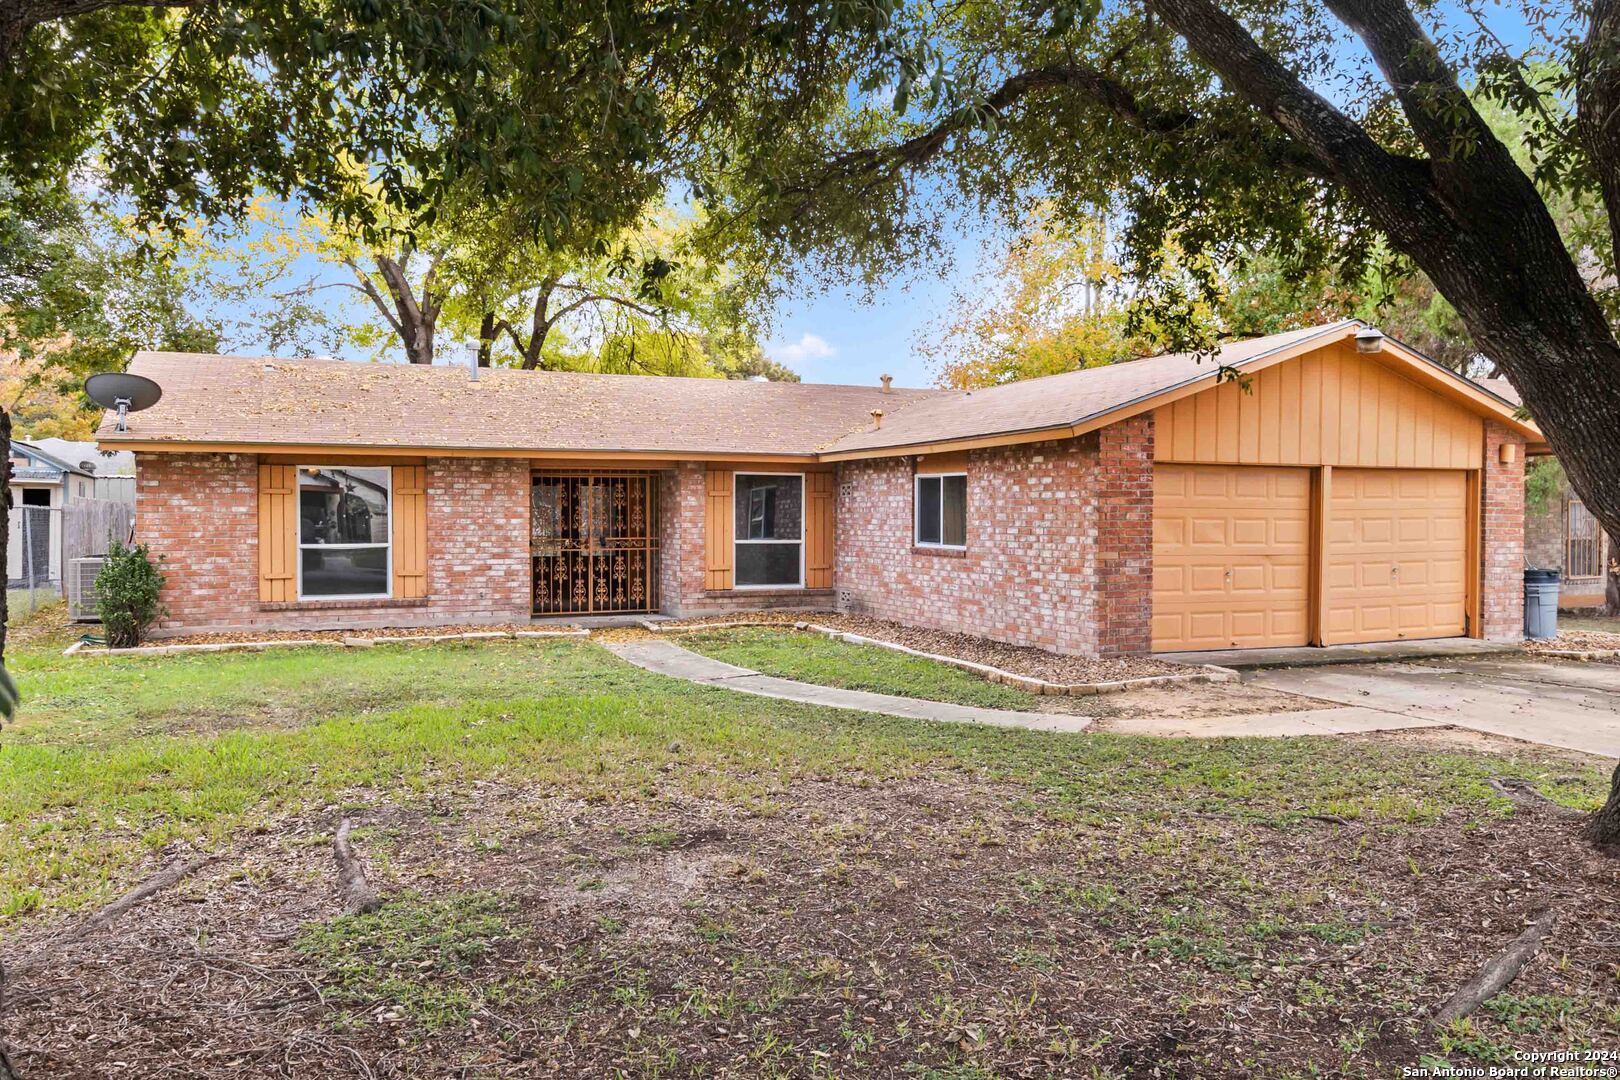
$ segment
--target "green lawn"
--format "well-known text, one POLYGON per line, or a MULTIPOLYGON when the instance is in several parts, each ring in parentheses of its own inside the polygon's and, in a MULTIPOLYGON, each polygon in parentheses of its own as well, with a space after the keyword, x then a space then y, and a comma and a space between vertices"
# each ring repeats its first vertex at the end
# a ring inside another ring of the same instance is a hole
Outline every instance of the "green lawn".
MULTIPOLYGON (((1617 947, 1608 865, 1586 853, 1562 820, 1517 811, 1487 788, 1491 775, 1528 776, 1567 805, 1593 807, 1605 788, 1605 762, 1522 750, 1508 757, 1440 744, 1378 739, 1164 740, 931 724, 798 706, 647 675, 588 642, 484 642, 136 658, 62 658, 64 636, 42 633, 12 646, 25 712, 0 740, 0 954, 31 951, 71 914, 120 894, 179 843, 217 854, 217 865, 90 940, 55 952, 48 999, 8 980, 6 1031, 27 1075, 99 1076, 110 1031, 120 1059, 153 1073, 236 1076, 248 1061, 280 1069, 284 1051, 322 1075, 479 1074, 488 1062, 569 1075, 1135 1075, 1151 1058, 1171 1075, 1382 1076, 1428 1052, 1470 1063, 1498 1060, 1511 1046, 1614 1044, 1617 947), (1558 868, 1562 962, 1534 967, 1492 1013, 1437 1037, 1421 1014, 1500 945, 1540 896, 1518 887, 1530 865, 1558 868), (345 814, 362 822, 356 842, 388 904, 376 915, 337 918, 328 835, 345 814)), ((786 662, 856 686, 918 687, 904 657, 798 637, 786 662)), ((689 642, 756 669, 785 650, 753 631, 689 642)), ((1006 706, 1016 693, 955 672, 954 699, 1006 706)))
POLYGON ((950 665, 864 644, 852 644, 828 638, 820 634, 764 627, 685 633, 674 639, 678 645, 720 660, 770 675, 829 686, 975 706, 1038 712, 1053 708, 1054 700, 995 683, 950 665))

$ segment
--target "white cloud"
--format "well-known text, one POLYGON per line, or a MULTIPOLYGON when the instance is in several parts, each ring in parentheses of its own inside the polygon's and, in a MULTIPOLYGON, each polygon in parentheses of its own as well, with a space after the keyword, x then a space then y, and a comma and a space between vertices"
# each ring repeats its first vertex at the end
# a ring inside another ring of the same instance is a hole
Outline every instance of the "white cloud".
POLYGON ((817 334, 806 332, 796 342, 775 344, 767 348, 767 352, 771 359, 791 367, 795 367, 808 361, 832 358, 837 355, 838 349, 817 334))

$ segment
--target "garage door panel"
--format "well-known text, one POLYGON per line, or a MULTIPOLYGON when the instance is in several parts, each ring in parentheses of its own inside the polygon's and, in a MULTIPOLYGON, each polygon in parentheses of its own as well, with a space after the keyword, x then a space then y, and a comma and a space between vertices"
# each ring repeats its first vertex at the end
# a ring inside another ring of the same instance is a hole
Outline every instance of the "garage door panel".
POLYGON ((1187 650, 1305 644, 1307 637, 1307 574, 1310 528, 1308 469, 1160 464, 1155 467, 1153 618, 1153 647, 1158 650, 1187 650))
POLYGON ((1328 644, 1461 635, 1465 632, 1466 548, 1466 476, 1454 471, 1337 469, 1333 470, 1325 548, 1323 636, 1328 644))

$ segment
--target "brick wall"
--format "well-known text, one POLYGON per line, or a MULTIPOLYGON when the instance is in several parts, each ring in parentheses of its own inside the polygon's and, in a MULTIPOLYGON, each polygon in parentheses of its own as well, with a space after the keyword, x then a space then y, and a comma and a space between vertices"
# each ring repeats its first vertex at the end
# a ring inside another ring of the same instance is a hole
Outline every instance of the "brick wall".
MULTIPOLYGON (((767 609, 831 609, 836 595, 832 590, 766 590, 712 591, 706 590, 706 465, 701 462, 685 462, 663 474, 660 491, 662 521, 661 538, 661 612, 678 617, 767 609)), ((771 471, 783 471, 782 465, 760 466, 771 471)))
POLYGON ((1537 567, 1564 570, 1566 557, 1567 485, 1560 485, 1560 490, 1554 492, 1537 511, 1526 506, 1525 556, 1529 564, 1537 567))
POLYGON ((259 603, 257 513, 257 459, 254 455, 172 454, 137 454, 136 539, 148 544, 167 580, 161 596, 168 613, 158 623, 159 632, 253 626, 259 603))
POLYGON ((1525 532, 1524 499, 1524 445, 1521 437, 1489 419, 1485 426, 1482 522, 1483 533, 1482 618, 1484 637, 1495 640, 1518 640, 1523 636, 1523 579, 1525 532), (1512 464, 1501 463, 1500 447, 1505 443, 1516 445, 1512 464))
POLYGON ((1143 417, 1083 438, 972 451, 968 466, 967 551, 949 553, 912 546, 913 464, 909 457, 849 462, 840 469, 837 571, 840 608, 852 612, 1072 654, 1145 650, 1148 646, 1151 596, 1152 421, 1143 417))
POLYGON ((1154 418, 1152 412, 1106 427, 1099 432, 1099 450, 1096 468, 1097 536, 1097 649, 1103 656, 1147 652, 1151 649, 1154 418))
POLYGON ((428 459, 428 598, 420 601, 327 601, 311 603, 261 604, 258 583, 257 459, 253 455, 145 454, 137 455, 137 535, 163 560, 165 617, 158 623, 157 634, 232 629, 322 629, 526 621, 529 616, 529 463, 502 459, 428 459))

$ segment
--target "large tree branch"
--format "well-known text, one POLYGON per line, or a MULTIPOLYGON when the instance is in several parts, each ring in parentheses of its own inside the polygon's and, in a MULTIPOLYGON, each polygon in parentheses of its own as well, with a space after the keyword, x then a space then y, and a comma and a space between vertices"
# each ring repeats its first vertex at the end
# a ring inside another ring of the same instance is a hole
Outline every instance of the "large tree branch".
POLYGON ((1313 90, 1256 42, 1246 29, 1211 0, 1153 0, 1152 8, 1227 85, 1306 148, 1406 251, 1436 248, 1454 234, 1459 226, 1438 197, 1425 163, 1391 154, 1376 142, 1366 130, 1313 90))
MULTIPOLYGON (((1123 82, 1095 68, 1078 64, 1066 63, 1049 65, 1013 74, 983 100, 983 107, 999 115, 1036 93, 1060 90, 1075 93, 1120 120, 1149 134, 1172 136, 1198 125, 1196 114, 1186 110, 1162 110, 1143 104, 1123 82)), ((866 178, 925 164, 941 154, 953 136, 970 129, 977 121, 978 110, 959 109, 926 131, 896 145, 862 148, 835 156, 817 176, 813 189, 866 178)))
POLYGON ((368 296, 394 332, 398 334, 401 330, 401 324, 390 309, 387 301, 373 283, 369 275, 352 259, 347 258, 343 260, 357 279, 357 288, 368 296))
POLYGON ((1488 185, 1497 192, 1507 183, 1522 189, 1517 194, 1537 198, 1532 183, 1478 112, 1449 65, 1403 0, 1328 0, 1328 7, 1362 38, 1394 91, 1413 130, 1428 155, 1441 191, 1455 202, 1475 202, 1479 185, 1488 185))
POLYGON ((194 8, 202 6, 205 0, 5 0, 0 6, 0 73, 8 72, 13 55, 31 29, 44 23, 68 19, 114 6, 161 8, 194 8))
POLYGON ((1620 5, 1611 0, 1594 0, 1588 33, 1579 53, 1575 71, 1577 96, 1577 132, 1600 184, 1616 251, 1620 251, 1620 5))

